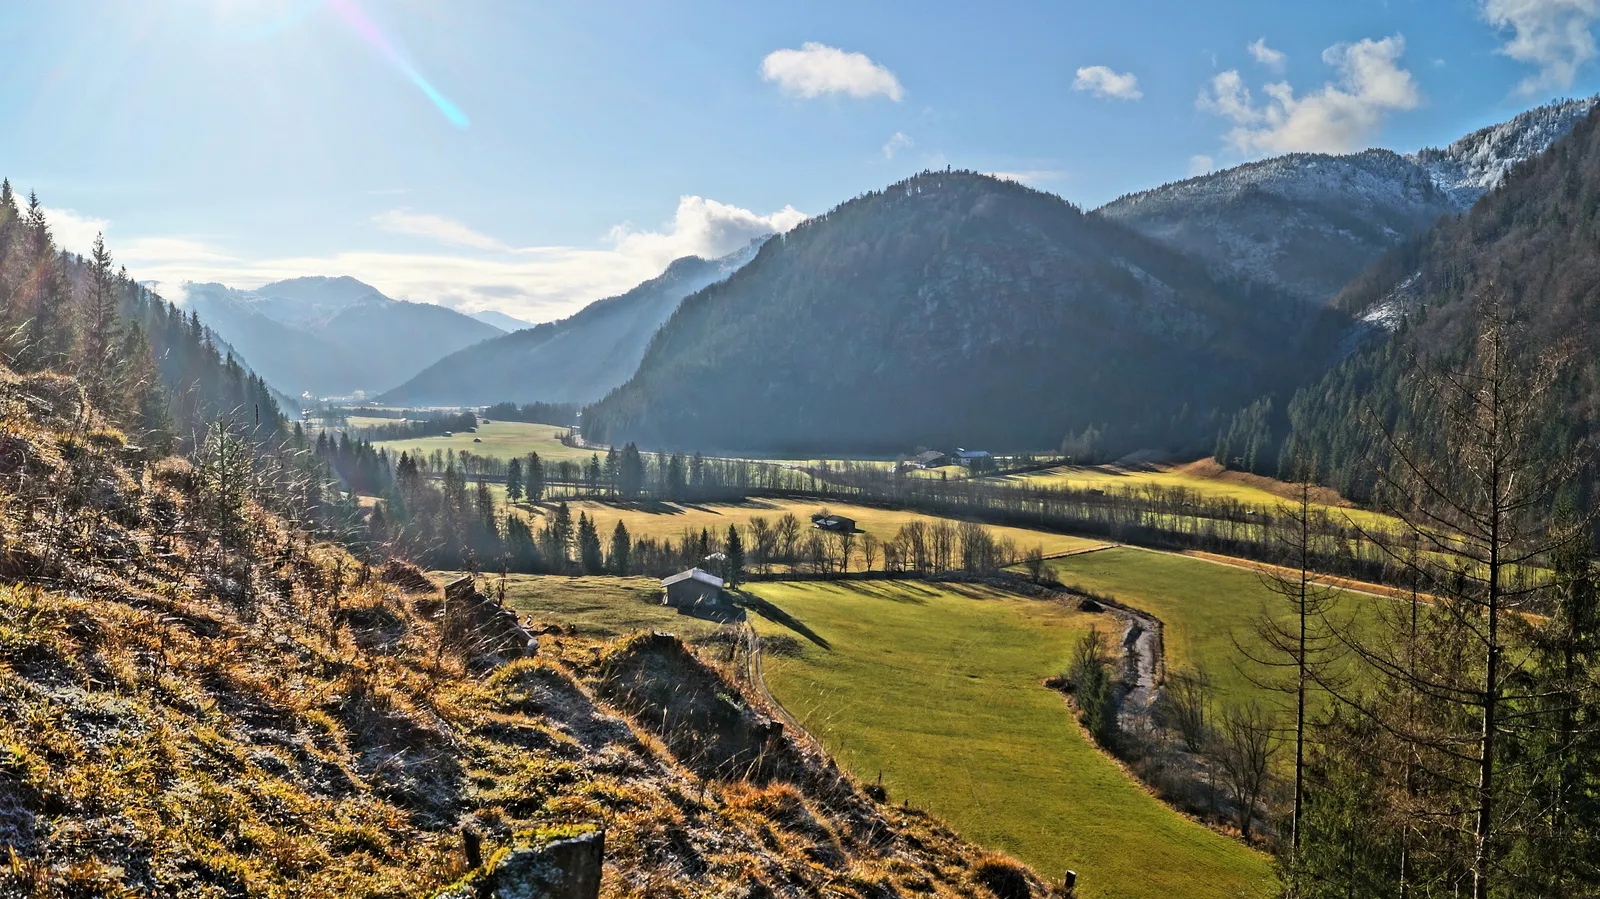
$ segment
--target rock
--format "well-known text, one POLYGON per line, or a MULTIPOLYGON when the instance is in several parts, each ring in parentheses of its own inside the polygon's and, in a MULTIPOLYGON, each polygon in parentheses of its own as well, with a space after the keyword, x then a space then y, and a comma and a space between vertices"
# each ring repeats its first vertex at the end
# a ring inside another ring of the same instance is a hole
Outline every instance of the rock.
POLYGON ((604 855, 604 831, 589 825, 579 825, 522 837, 528 843, 498 853, 487 865, 436 895, 435 899, 598 899, 604 855))

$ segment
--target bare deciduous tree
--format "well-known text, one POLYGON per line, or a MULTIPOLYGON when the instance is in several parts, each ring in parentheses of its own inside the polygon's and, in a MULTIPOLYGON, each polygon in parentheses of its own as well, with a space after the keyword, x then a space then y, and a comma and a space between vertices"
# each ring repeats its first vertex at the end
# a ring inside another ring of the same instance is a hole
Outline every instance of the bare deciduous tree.
POLYGON ((1257 815, 1257 808, 1267 788, 1272 762, 1280 743, 1275 722, 1257 703, 1225 706, 1219 716, 1218 726, 1214 732, 1210 756, 1220 771, 1224 783, 1235 806, 1235 817, 1242 836, 1248 841, 1257 815))

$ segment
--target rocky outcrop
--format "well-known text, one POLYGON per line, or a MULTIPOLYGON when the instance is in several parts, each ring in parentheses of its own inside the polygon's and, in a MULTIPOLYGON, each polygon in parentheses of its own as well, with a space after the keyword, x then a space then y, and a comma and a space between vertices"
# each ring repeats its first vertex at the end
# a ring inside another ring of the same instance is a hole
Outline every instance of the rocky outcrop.
POLYGON ((604 851, 604 832, 590 824, 548 829, 518 836, 518 844, 501 852, 466 878, 437 894, 435 899, 597 899, 600 889, 604 851))

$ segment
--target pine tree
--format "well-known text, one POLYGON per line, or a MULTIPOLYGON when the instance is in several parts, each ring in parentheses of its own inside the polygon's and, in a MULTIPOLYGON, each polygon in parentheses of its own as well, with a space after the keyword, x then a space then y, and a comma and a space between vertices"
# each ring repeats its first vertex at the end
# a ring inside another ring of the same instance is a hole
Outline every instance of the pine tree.
POLYGON ((508 500, 513 503, 519 502, 523 496, 522 463, 519 458, 513 458, 508 461, 507 471, 506 488, 508 500))
POLYGON ((634 499, 643 490, 645 478, 644 463, 636 444, 630 442, 624 448, 619 462, 618 481, 618 489, 623 499, 634 499))
POLYGON ((630 574, 631 538, 623 522, 619 519, 611 537, 610 558, 610 566, 612 573, 622 577, 630 574))
POLYGON ((745 553, 742 540, 736 525, 730 523, 725 546, 725 579, 729 588, 735 588, 742 581, 745 565, 745 553))
POLYGON ((604 573, 605 567, 601 543, 595 524, 585 513, 580 513, 578 522, 577 537, 580 562, 586 574, 594 575, 604 573))
POLYGON ((91 400, 98 408, 115 413, 119 409, 122 389, 120 364, 121 336, 121 323, 118 309, 120 289, 124 279, 112 270, 112 259, 104 243, 103 234, 97 234, 89 261, 88 278, 81 311, 82 333, 79 349, 78 374, 91 400))
POLYGON ((523 474, 524 480, 524 493, 528 502, 537 503, 542 500, 545 488, 545 474, 542 462, 537 452, 529 452, 523 474))

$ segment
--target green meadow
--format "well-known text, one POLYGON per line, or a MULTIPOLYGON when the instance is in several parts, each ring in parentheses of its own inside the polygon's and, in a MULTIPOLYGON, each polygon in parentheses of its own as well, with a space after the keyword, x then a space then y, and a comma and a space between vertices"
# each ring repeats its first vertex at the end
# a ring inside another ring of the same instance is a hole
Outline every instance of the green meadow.
POLYGON ((446 437, 411 438, 377 442, 374 446, 385 449, 396 456, 401 452, 430 454, 437 449, 451 454, 464 449, 478 456, 492 456, 506 459, 525 456, 530 452, 537 452, 546 463, 566 460, 587 461, 594 451, 564 446, 556 436, 571 429, 565 427, 541 424, 492 420, 488 423, 481 423, 475 433, 458 432, 446 437))
MULTIPOLYGON (((1049 568, 1060 582, 1110 596, 1162 619, 1168 669, 1204 667, 1214 684, 1218 700, 1237 701, 1255 699, 1266 704, 1279 704, 1284 698, 1252 683, 1271 673, 1252 668, 1237 647, 1256 643, 1256 625, 1264 608, 1286 616, 1288 604, 1269 590, 1256 571, 1176 554, 1150 551, 1131 547, 1119 547, 1048 561, 1049 568)), ((1374 603, 1392 601, 1347 591, 1341 595, 1333 617, 1340 621, 1372 615, 1374 603)))
POLYGON ((1115 619, 979 586, 897 582, 770 583, 751 584, 747 591, 781 610, 783 622, 752 616, 759 633, 795 637, 798 653, 766 654, 764 675, 773 694, 854 774, 867 782, 881 777, 892 799, 911 803, 941 816, 969 840, 1013 854, 1050 878, 1071 867, 1079 873, 1079 896, 1112 899, 1218 899, 1269 895, 1273 883, 1266 857, 1181 816, 1155 800, 1083 736, 1061 696, 1041 683, 1067 666, 1074 643, 1093 625, 1115 634, 1115 619))

